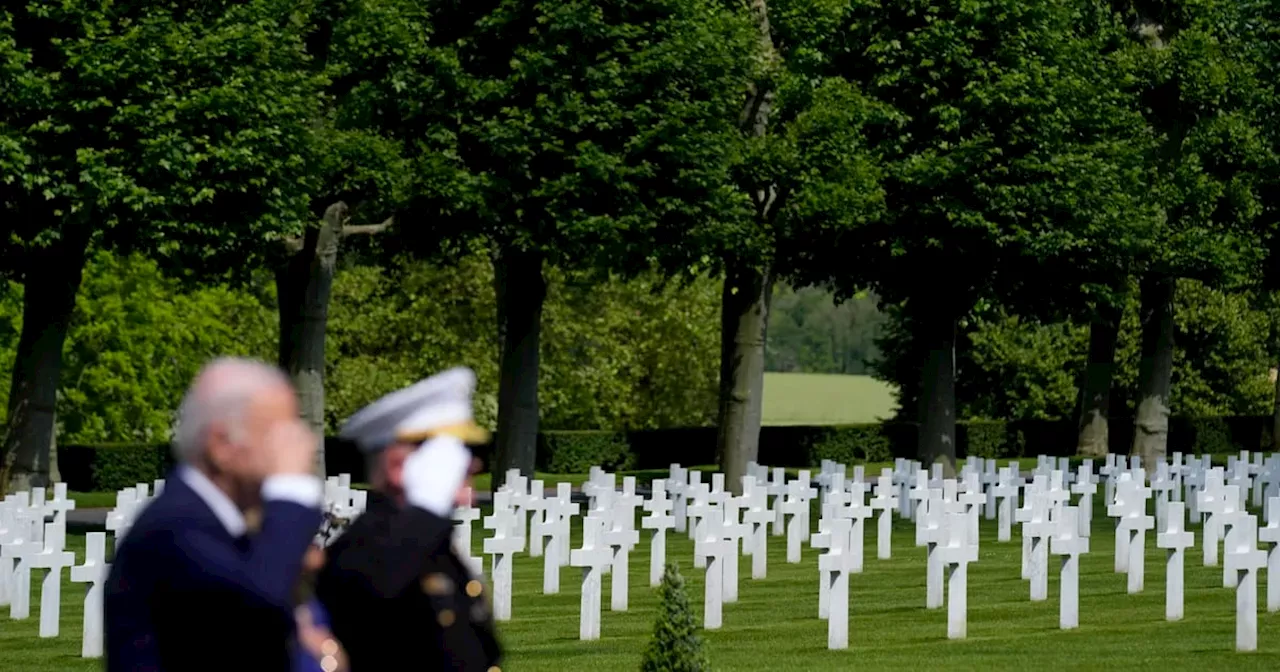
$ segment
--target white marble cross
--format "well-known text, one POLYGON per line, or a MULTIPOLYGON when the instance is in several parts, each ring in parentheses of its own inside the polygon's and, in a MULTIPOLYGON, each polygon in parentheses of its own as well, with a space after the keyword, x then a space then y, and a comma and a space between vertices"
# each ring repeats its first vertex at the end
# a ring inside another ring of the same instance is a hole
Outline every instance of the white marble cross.
POLYGON ((604 523, 603 519, 593 515, 589 515, 583 519, 583 547, 571 550, 569 564, 583 569, 581 596, 580 621, 580 639, 585 641, 600 639, 602 576, 604 568, 613 562, 613 549, 600 541, 604 523))
POLYGON ((926 546, 927 571, 926 590, 926 609, 940 608, 944 603, 943 584, 943 566, 938 548, 948 540, 947 531, 943 526, 943 516, 941 494, 936 492, 935 496, 920 502, 916 507, 916 546, 926 546))
POLYGON ((899 504, 899 498, 892 483, 891 471, 886 468, 878 479, 875 496, 869 501, 869 506, 872 510, 877 511, 877 559, 891 559, 892 521, 890 514, 899 504))
POLYGON ((1266 525, 1258 530, 1259 542, 1267 544, 1267 611, 1273 613, 1280 610, 1280 497, 1273 496, 1267 498, 1265 508, 1265 517, 1266 525))
POLYGON ((558 594, 560 589, 560 568, 569 565, 571 552, 570 543, 571 520, 579 514, 580 504, 571 501, 571 484, 562 482, 557 485, 557 496, 544 502, 544 525, 547 537, 546 549, 543 558, 544 569, 543 584, 543 594, 558 594))
POLYGON ((964 491, 958 494, 957 501, 964 507, 964 511, 968 517, 969 523, 968 539, 971 543, 978 544, 980 536, 979 526, 980 518, 980 506, 985 502, 985 496, 981 487, 980 474, 975 471, 966 475, 964 491))
MULTIPOLYGON (((706 576, 704 590, 704 629, 710 630, 719 629, 722 625, 722 610, 724 594, 724 562, 735 553, 724 536, 722 528, 722 518, 723 512, 719 509, 711 509, 704 520, 703 536, 698 539, 697 544, 701 553, 706 559, 706 576)), ((736 556, 731 559, 736 561, 736 556)))
MULTIPOLYGON (((837 516, 851 519, 851 529, 849 537, 849 552, 852 573, 861 573, 863 568, 865 533, 865 521, 872 516, 873 509, 865 504, 866 485, 862 483, 851 483, 843 506, 839 508, 837 516)), ((889 515, 885 510, 884 515, 889 515)))
POLYGON ((675 522, 673 529, 677 532, 686 532, 686 496, 689 475, 688 470, 682 467, 677 463, 672 463, 669 472, 669 477, 666 481, 666 487, 672 498, 673 505, 672 516, 675 522))
MULTIPOLYGON (((1233 483, 1224 487, 1220 510, 1218 514, 1220 529, 1224 530, 1224 535, 1230 535, 1230 528, 1238 522, 1247 513, 1244 509, 1239 486, 1233 483)), ((1236 586, 1237 574, 1223 565, 1223 588, 1232 588, 1236 586)))
POLYGON ((1253 515, 1247 514, 1237 520, 1228 533, 1224 546, 1224 564, 1232 571, 1237 572, 1236 651, 1253 651, 1257 649, 1257 591, 1258 571, 1267 563, 1266 552, 1257 549, 1257 522, 1253 515))
POLYGON ((1156 534, 1156 546, 1167 550, 1166 569, 1166 619, 1170 621, 1178 621, 1182 619, 1184 611, 1184 581, 1185 549, 1194 545, 1194 533, 1185 530, 1185 502, 1169 502, 1166 514, 1166 526, 1156 534))
POLYGON ((539 479, 532 479, 530 483, 529 491, 523 507, 525 513, 530 516, 530 530, 528 542, 528 552, 530 557, 541 557, 543 553, 543 541, 545 526, 538 523, 544 519, 546 505, 548 500, 545 496, 545 489, 544 482, 539 479))
POLYGON ((771 507, 775 517, 772 524, 772 536, 785 536, 785 515, 783 506, 787 492, 786 472, 783 468, 777 467, 772 470, 772 478, 767 487, 767 493, 772 498, 771 507))
POLYGON ((1117 503, 1108 508, 1108 514, 1118 518, 1117 531, 1126 547, 1126 567, 1128 575, 1127 589, 1129 594, 1141 593, 1144 587, 1145 565, 1145 532, 1154 528, 1154 517, 1146 514, 1146 503, 1151 491, 1145 484, 1145 473, 1139 468, 1123 476, 1121 481, 1117 484, 1117 503))
POLYGON ((674 527, 675 519, 671 513, 674 503, 667 497, 666 484, 663 480, 654 480, 651 485, 651 496, 643 505, 644 511, 651 514, 641 519, 641 527, 652 531, 650 538, 650 563, 649 584, 652 588, 660 585, 665 566, 666 552, 666 532, 674 527))
POLYGON ((691 487, 692 502, 687 506, 687 516, 689 520, 689 530, 692 534, 695 542, 694 563, 694 568, 706 568, 706 557, 698 550, 697 541, 705 536, 706 531, 703 519, 721 508, 709 500, 710 487, 700 483, 691 487))
POLYGON ((528 507, 532 499, 529 480, 516 469, 510 469, 507 475, 506 481, 500 489, 506 489, 509 493, 510 507, 514 516, 514 523, 509 529, 508 534, 513 538, 520 539, 523 546, 527 541, 528 533, 528 507))
MULTIPOLYGON (((709 494, 709 486, 701 482, 701 472, 696 470, 687 470, 687 476, 688 480, 686 485, 682 488, 685 498, 682 516, 677 516, 678 523, 683 519, 686 523, 686 527, 680 531, 687 531, 688 539, 696 541, 697 537, 696 525, 697 521, 695 514, 689 509, 700 500, 705 503, 709 494)), ((695 556, 695 567, 701 567, 698 563, 695 556)))
POLYGON ((452 531, 452 541, 455 552, 464 565, 468 567, 472 573, 477 575, 482 572, 483 564, 483 559, 472 557, 472 523, 481 517, 481 511, 473 506, 465 505, 456 507, 452 514, 452 520, 454 524, 452 531))
POLYGON ((787 563, 796 564, 801 562, 802 542, 808 538, 807 521, 809 505, 809 499, 814 493, 805 480, 797 479, 789 483, 786 499, 783 505, 784 513, 790 517, 787 523, 787 563))
POLYGON ((1155 505, 1155 518, 1157 529, 1165 529, 1164 519, 1166 515, 1166 507, 1171 498, 1170 494, 1176 485, 1169 473, 1168 465, 1162 460, 1156 463, 1156 471, 1150 482, 1150 487, 1154 495, 1155 505))
POLYGON ((31 568, 48 570, 42 582, 41 595, 39 637, 44 638, 58 637, 61 600, 62 570, 73 567, 75 563, 75 553, 64 550, 65 542, 65 521, 61 524, 55 522, 46 524, 44 547, 42 551, 31 556, 30 561, 31 568))
POLYGON ((103 655, 103 586, 111 566, 105 562, 105 546, 106 536, 104 532, 89 532, 86 536, 86 546, 83 564, 70 568, 70 581, 88 584, 83 606, 82 658, 97 658, 103 655))
POLYGON ((962 639, 967 637, 967 565, 977 561, 978 547, 968 537, 969 526, 966 515, 962 513, 952 513, 946 515, 944 522, 947 532, 947 543, 939 548, 941 560, 947 570, 948 634, 948 639, 962 639))
MULTIPOLYGON (((602 542, 613 549, 614 557, 610 571, 611 577, 611 610, 626 612, 628 608, 629 553, 639 541, 639 534, 634 528, 634 514, 635 502, 619 496, 614 503, 614 514, 612 518, 612 525, 601 537, 602 542)), ((634 477, 625 477, 633 480, 634 491, 634 477)))
POLYGON ((1203 541, 1202 545, 1204 566, 1218 566, 1218 547, 1222 528, 1221 513, 1224 505, 1225 489, 1224 476, 1221 468, 1211 468, 1204 473, 1204 485, 1196 495, 1197 511, 1205 517, 1202 526, 1203 541))
POLYGON ((1030 506, 1022 528, 1023 537, 1030 540, 1028 555, 1030 582, 1030 598, 1033 602, 1046 600, 1048 596, 1048 564, 1049 540, 1055 532, 1056 524, 1051 520, 1047 491, 1032 491, 1028 496, 1030 500, 1030 506))
POLYGON ((1055 469, 1050 472, 1048 489, 1044 491, 1050 519, 1056 519, 1060 514, 1062 509, 1070 500, 1070 493, 1065 484, 1066 471, 1055 469))
POLYGON ((1000 469, 998 482, 992 489, 993 496, 997 499, 997 540, 1001 542, 1007 542, 1011 540, 1011 534, 1013 518, 1012 511, 1013 504, 1016 500, 1019 492, 1019 486, 1014 483, 1012 470, 1007 467, 1000 469))
POLYGON ((116 492, 116 506, 108 514, 105 526, 107 530, 113 532, 116 547, 118 548, 127 533, 139 504, 138 492, 136 488, 126 488, 116 492))
POLYGON ((743 515, 743 522, 751 527, 748 551, 752 559, 752 578, 756 580, 763 579, 767 577, 768 526, 774 519, 774 512, 768 508, 768 486, 761 484, 754 484, 748 489, 744 476, 744 494, 747 498, 747 509, 743 515))
POLYGON ((484 529, 494 530, 494 536, 483 541, 483 553, 492 556, 493 605, 495 621, 506 621, 511 619, 512 588, 512 567, 515 553, 523 551, 525 547, 525 539, 516 535, 520 520, 511 507, 512 495, 510 491, 500 490, 494 494, 493 507, 493 514, 483 519, 484 529))
POLYGON ((849 575, 851 566, 847 550, 851 523, 848 519, 836 518, 828 522, 829 546, 828 552, 819 556, 819 570, 828 582, 828 648, 833 650, 848 648, 849 575))
POLYGON ((912 517, 918 524, 920 513, 920 507, 924 505, 933 495, 933 491, 930 487, 927 473, 923 470, 917 470, 914 477, 910 488, 906 490, 906 496, 910 501, 909 507, 912 513, 912 517))
POLYGON ((721 534, 728 541, 731 551, 725 558, 723 564, 723 602, 734 603, 738 602, 739 584, 739 563, 743 539, 749 535, 749 526, 742 523, 741 516, 744 498, 730 496, 725 498, 721 510, 721 534))
POLYGON ((62 529, 65 530, 67 512, 76 508, 76 501, 68 499, 67 494, 68 488, 66 483, 60 482, 54 484, 54 495, 53 499, 45 503, 44 508, 45 515, 52 513, 54 516, 54 522, 62 526, 62 529))
MULTIPOLYGON (((1023 490, 1022 504, 1014 513, 1014 521, 1025 524, 1032 519, 1032 503, 1042 498, 1042 494, 1047 487, 1047 477, 1041 474, 1036 474, 1023 490)), ((1021 579, 1030 581, 1032 574, 1032 560, 1031 556, 1032 548, 1032 541, 1024 527, 1021 535, 1022 541, 1021 564, 1021 579)))
POLYGON ((1080 496, 1077 501, 1079 526, 1079 536, 1087 538, 1091 536, 1091 522, 1093 502, 1093 496, 1098 489, 1092 473, 1092 461, 1087 459, 1078 468, 1075 482, 1071 487, 1071 492, 1080 496))
POLYGON ((994 489, 1000 479, 998 471, 998 465, 996 459, 989 459, 984 461, 984 469, 981 475, 981 482, 986 496, 986 500, 984 504, 984 515, 987 520, 996 520, 997 516, 998 504, 994 489))
POLYGON ((0 548, 0 575, 8 574, 10 620, 22 620, 29 617, 30 603, 30 557, 42 550, 42 545, 25 538, 30 531, 30 525, 24 523, 4 546, 0 548))
POLYGON ((1089 551, 1089 538, 1079 536, 1079 509, 1073 506, 1065 506, 1060 513, 1061 517, 1057 522, 1055 532, 1050 542, 1050 549, 1053 554, 1062 556, 1060 579, 1060 629, 1076 629, 1079 624, 1079 556, 1089 551))

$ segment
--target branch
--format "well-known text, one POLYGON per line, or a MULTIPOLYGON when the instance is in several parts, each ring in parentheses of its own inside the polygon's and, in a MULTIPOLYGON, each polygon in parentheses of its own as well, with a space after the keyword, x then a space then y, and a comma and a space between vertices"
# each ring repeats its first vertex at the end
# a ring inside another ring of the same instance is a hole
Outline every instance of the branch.
POLYGON ((378 224, 358 225, 347 225, 342 228, 342 234, 344 237, 348 235, 372 235, 380 233, 389 228, 394 223, 394 215, 378 224))

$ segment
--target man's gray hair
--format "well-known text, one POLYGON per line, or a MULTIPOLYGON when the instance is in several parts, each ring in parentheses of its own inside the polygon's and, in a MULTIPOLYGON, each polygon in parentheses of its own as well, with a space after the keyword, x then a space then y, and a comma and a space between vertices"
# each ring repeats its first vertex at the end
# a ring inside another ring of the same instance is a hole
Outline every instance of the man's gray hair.
POLYGON ((174 455, 179 462, 187 463, 199 456, 204 450, 208 432, 213 425, 222 424, 232 433, 240 432, 242 419, 258 395, 264 391, 277 386, 291 387, 289 378, 278 368, 257 360, 233 357, 221 357, 206 364, 197 376, 185 395, 178 410, 173 440, 174 455))

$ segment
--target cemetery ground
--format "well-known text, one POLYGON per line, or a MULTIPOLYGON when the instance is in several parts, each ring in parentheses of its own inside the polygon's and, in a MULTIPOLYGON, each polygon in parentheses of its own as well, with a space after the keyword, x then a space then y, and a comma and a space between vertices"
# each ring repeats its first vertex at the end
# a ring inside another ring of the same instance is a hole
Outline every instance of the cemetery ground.
MULTIPOLYGON (((874 525, 867 525, 865 571, 850 578, 850 649, 828 651, 826 622, 818 618, 818 550, 805 546, 801 565, 785 564, 785 537, 769 537, 768 578, 750 580, 750 557, 741 557, 740 601, 725 605, 723 629, 701 632, 713 668, 719 670, 925 669, 938 666, 954 669, 1023 669, 1040 664, 1055 669, 1163 669, 1173 665, 1190 669, 1275 669, 1280 662, 1280 614, 1259 613, 1259 651, 1246 654, 1234 652, 1235 590, 1222 588, 1222 567, 1204 567, 1199 546, 1188 551, 1186 566, 1186 609, 1183 621, 1170 624, 1164 617, 1164 553, 1147 537, 1145 592, 1128 596, 1125 575, 1113 572, 1113 528, 1101 505, 1095 509, 1090 553, 1081 558, 1079 630, 1058 630, 1058 558, 1051 556, 1049 600, 1030 603, 1028 582, 1020 579, 1020 537, 998 544, 994 522, 983 519, 979 561, 969 566, 968 639, 948 641, 946 609, 925 610, 925 550, 915 547, 912 523, 894 518, 893 559, 876 560, 874 525)), ((560 595, 541 595, 542 560, 518 553, 514 571, 513 619, 498 626, 507 654, 503 669, 512 672, 635 669, 650 638, 657 609, 656 590, 648 588, 648 533, 642 530, 641 542, 630 554, 630 611, 612 613, 604 596, 600 642, 579 642, 579 569, 563 567, 560 595)), ((33 575, 32 618, 16 623, 0 608, 0 669, 27 672, 101 670, 101 661, 80 659, 81 603, 85 586, 70 583, 64 573, 60 637, 51 640, 38 638, 39 580, 33 575)), ((701 624, 704 572, 693 567, 692 544, 684 533, 668 532, 668 559, 679 564, 697 620, 701 624)), ((69 534, 68 549, 83 553, 84 535, 69 534)), ((581 545, 581 518, 574 519, 573 548, 581 545)), ((1265 604, 1265 570, 1259 582, 1260 601, 1265 604)), ((475 534, 473 555, 479 555, 482 534, 475 534)), ((1191 526, 1200 544, 1200 526, 1191 526)))

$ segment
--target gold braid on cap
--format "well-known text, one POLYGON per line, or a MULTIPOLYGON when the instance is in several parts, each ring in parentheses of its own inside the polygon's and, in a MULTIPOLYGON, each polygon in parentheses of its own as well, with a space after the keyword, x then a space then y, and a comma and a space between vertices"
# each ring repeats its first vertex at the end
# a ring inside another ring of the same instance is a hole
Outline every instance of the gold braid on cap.
POLYGON ((418 443, 441 436, 451 436, 459 439, 468 444, 483 444, 489 442, 491 432, 472 421, 465 422, 419 430, 411 430, 398 432, 396 438, 398 442, 413 443, 418 443))

